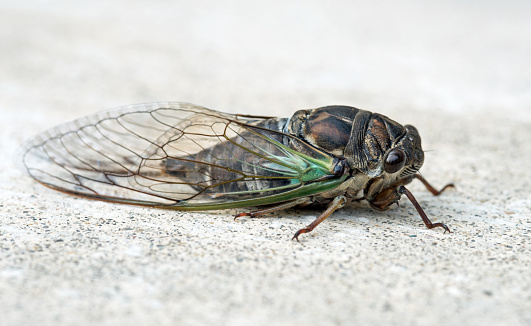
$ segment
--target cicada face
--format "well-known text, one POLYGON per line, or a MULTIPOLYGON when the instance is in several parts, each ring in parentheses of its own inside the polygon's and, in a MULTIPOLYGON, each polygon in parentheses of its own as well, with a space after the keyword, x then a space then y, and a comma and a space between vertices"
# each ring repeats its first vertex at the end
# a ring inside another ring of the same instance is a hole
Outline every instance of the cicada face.
POLYGON ((401 196, 397 188, 412 181, 413 177, 422 166, 424 161, 424 153, 421 146, 421 140, 416 128, 410 125, 406 125, 402 134, 396 138, 398 140, 390 146, 380 157, 380 163, 377 171, 381 174, 377 177, 373 178, 365 189, 365 197, 374 209, 384 210, 399 200, 401 196))

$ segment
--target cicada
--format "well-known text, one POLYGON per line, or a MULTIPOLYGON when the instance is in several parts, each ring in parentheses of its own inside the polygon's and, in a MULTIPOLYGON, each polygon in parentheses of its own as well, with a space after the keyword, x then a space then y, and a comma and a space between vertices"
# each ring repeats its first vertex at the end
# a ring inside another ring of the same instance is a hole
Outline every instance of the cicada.
POLYGON ((70 194, 98 200, 188 211, 246 208, 250 210, 235 216, 256 217, 297 206, 319 205, 328 207, 312 223, 296 232, 293 238, 298 240, 300 234, 310 232, 332 213, 353 201, 366 200, 375 210, 386 210, 404 195, 411 201, 428 228, 440 227, 450 233, 449 227, 441 223, 432 223, 414 197, 404 186, 414 179, 420 180, 433 195, 439 195, 448 185, 438 192, 417 172, 423 164, 424 155, 418 130, 410 125, 403 126, 383 115, 347 106, 330 106, 298 111, 288 118, 227 114, 191 104, 176 102, 155 103, 127 106, 89 116, 57 127, 40 134, 26 144, 22 156, 23 165, 34 179, 48 187, 70 194), (249 208, 265 206, 253 211, 249 208))

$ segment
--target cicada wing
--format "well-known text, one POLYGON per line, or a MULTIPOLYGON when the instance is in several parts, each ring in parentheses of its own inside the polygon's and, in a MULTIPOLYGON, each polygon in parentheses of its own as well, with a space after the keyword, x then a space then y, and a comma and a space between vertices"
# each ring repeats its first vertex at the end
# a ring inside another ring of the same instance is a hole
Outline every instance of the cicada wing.
MULTIPOLYGON (((231 203, 244 203, 249 206, 264 204, 280 201, 279 194, 297 191, 312 181, 333 173, 333 157, 317 150, 300 140, 277 130, 279 120, 267 121, 260 117, 244 117, 222 113, 186 103, 154 103, 120 108, 74 121, 39 135, 27 144, 23 156, 24 166, 32 177, 49 187, 72 194, 104 200, 154 206, 171 206, 182 209, 205 209, 236 206, 231 203), (266 201, 260 198, 273 198, 266 201)), ((314 192, 323 191, 314 186, 314 192)))

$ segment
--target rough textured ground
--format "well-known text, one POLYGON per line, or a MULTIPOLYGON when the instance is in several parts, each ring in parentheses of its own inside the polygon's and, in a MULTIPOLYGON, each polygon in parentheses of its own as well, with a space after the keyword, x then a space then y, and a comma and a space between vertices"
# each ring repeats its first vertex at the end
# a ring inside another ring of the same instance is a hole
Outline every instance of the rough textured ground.
POLYGON ((109 1, 102 6, 80 1, 3 1, 0 5, 0 155, 0 313, 2 324, 81 325, 91 324, 234 325, 395 325, 531 325, 530 231, 531 227, 531 146, 531 26, 529 2, 459 1, 440 2, 412 1, 367 3, 350 1, 246 2, 109 1), (39 186, 17 168, 13 156, 20 143, 35 133, 81 116, 120 105, 165 100, 185 101, 232 113, 287 115, 298 109, 334 104, 352 105, 382 113, 419 128, 427 154, 422 174, 437 186, 453 181, 458 188, 434 198, 418 183, 409 187, 432 219, 449 224, 454 234, 425 229, 411 204, 404 199, 400 207, 381 213, 360 204, 340 210, 299 243, 289 240, 294 232, 314 219, 319 210, 292 210, 267 219, 234 221, 230 211, 212 214, 183 213, 104 203, 70 197, 39 186))

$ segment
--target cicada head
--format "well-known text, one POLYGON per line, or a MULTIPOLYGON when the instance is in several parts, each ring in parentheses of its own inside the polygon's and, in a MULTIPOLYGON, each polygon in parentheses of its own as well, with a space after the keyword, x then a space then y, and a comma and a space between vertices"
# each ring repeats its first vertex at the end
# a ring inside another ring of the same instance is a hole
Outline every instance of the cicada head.
POLYGON ((398 191, 399 186, 410 182, 412 178, 408 178, 416 173, 421 167, 424 161, 424 153, 421 146, 421 139, 417 130, 414 126, 408 125, 402 126, 383 115, 372 120, 369 124, 364 142, 368 166, 367 174, 372 177, 368 185, 365 189, 365 197, 374 209, 386 209, 394 203, 398 201, 401 195, 398 191))

